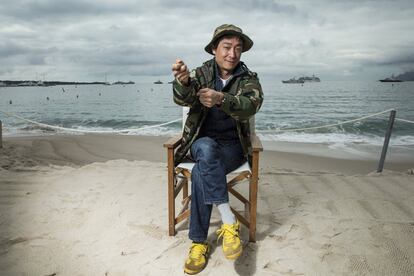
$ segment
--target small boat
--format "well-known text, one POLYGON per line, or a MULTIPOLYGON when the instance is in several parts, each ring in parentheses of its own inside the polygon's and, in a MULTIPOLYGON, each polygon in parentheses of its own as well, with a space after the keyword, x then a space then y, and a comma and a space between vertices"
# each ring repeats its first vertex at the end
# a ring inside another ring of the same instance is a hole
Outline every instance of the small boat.
POLYGON ((154 84, 163 84, 163 82, 159 80, 157 81, 155 81, 154 84))

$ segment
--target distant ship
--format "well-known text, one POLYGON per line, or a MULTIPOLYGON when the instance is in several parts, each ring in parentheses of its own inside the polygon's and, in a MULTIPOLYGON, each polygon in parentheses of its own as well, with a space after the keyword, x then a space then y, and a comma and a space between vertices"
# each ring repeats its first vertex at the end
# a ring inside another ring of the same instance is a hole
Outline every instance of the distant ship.
POLYGON ((288 80, 282 80, 282 83, 304 83, 305 81, 301 78, 298 79, 292 78, 288 80))
POLYGON ((392 76, 384 79, 381 79, 378 81, 383 82, 403 82, 403 80, 395 78, 393 74, 392 76))
POLYGON ((159 80, 157 81, 155 81, 154 84, 163 84, 163 82, 159 80))
POLYGON ((298 79, 303 79, 305 83, 306 82, 320 82, 320 78, 319 77, 315 77, 315 75, 312 75, 312 77, 302 77, 298 79))
POLYGON ((283 83, 297 83, 314 82, 320 82, 320 78, 313 75, 311 76, 313 77, 308 77, 308 76, 297 78, 299 79, 292 78, 288 80, 282 80, 283 83))

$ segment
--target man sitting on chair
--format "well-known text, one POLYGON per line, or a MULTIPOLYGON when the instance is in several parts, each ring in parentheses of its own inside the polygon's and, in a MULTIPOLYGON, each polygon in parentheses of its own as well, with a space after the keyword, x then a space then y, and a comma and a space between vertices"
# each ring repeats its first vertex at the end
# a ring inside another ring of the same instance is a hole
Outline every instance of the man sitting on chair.
POLYGON ((211 214, 213 204, 217 206, 221 216, 223 224, 217 232, 218 239, 223 238, 222 248, 225 258, 235 260, 242 254, 242 246, 240 238, 240 225, 230 209, 226 178, 226 174, 236 169, 246 161, 250 159, 251 154, 250 129, 249 119, 260 109, 263 99, 263 93, 256 73, 250 71, 240 59, 242 52, 248 51, 254 42, 237 27, 233 25, 225 24, 215 28, 212 40, 205 48, 208 53, 214 55, 213 59, 207 61, 190 73, 185 63, 179 59, 171 66, 175 78, 173 85, 174 102, 180 105, 191 107, 184 127, 181 147, 177 151, 175 157, 177 164, 190 152, 191 158, 196 162, 191 175, 191 209, 189 231, 189 237, 192 241, 188 258, 185 263, 184 271, 189 274, 195 274, 203 270, 206 265, 209 251, 207 240, 211 214))

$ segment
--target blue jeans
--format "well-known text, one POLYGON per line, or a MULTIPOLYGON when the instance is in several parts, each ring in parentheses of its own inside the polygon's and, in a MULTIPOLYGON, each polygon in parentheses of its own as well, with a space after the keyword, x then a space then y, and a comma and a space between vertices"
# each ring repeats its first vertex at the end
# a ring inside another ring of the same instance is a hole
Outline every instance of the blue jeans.
POLYGON ((245 162, 243 151, 239 141, 230 143, 220 143, 209 137, 203 137, 196 140, 191 147, 191 154, 196 163, 192 171, 191 180, 191 189, 192 193, 191 200, 191 210, 189 232, 189 238, 196 242, 204 242, 207 238, 213 204, 225 203, 229 201, 226 178, 226 174, 236 169, 245 162))

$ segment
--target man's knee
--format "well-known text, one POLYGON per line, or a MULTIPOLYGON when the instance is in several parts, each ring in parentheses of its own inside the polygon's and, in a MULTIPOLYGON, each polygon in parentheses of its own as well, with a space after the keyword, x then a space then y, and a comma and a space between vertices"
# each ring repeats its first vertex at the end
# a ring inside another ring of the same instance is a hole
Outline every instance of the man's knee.
POLYGON ((217 159, 218 157, 218 144, 212 139, 208 137, 203 137, 198 139, 192 144, 191 151, 192 156, 196 161, 203 160, 207 161, 217 159))

